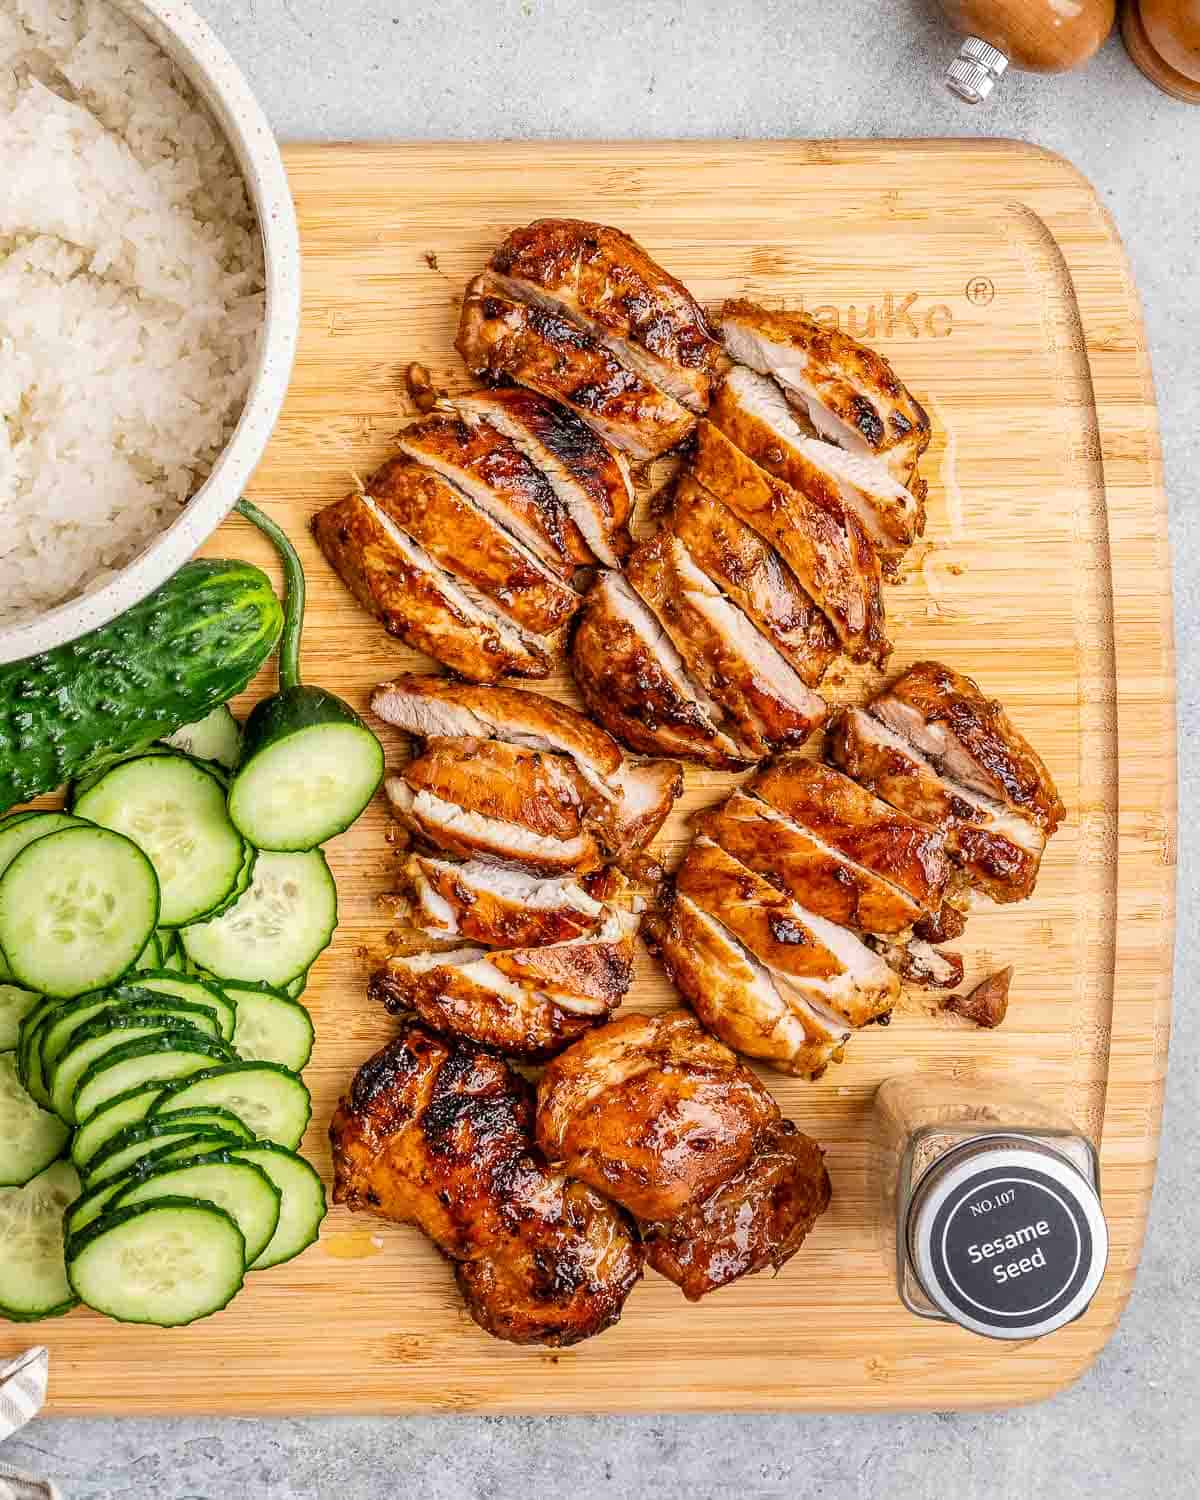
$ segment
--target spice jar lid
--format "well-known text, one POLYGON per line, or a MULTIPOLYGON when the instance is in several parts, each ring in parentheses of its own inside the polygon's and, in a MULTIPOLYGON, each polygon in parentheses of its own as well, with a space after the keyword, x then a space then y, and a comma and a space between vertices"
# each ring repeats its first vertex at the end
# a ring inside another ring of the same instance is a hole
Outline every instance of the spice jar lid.
POLYGON ((1078 1317, 1088 1306, 1105 1272, 1109 1237, 1099 1197, 1087 1178, 1061 1153, 1004 1137, 984 1137, 954 1150, 932 1166, 917 1186, 907 1223, 908 1250, 915 1272, 929 1300, 951 1320, 980 1334, 1001 1339, 1028 1339, 1042 1336, 1078 1317))

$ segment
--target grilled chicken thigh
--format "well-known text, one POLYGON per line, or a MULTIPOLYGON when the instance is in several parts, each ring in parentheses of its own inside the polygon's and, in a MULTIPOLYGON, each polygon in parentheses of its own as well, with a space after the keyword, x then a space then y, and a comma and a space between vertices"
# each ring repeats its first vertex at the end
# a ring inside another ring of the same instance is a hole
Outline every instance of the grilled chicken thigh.
POLYGON ((541 678, 550 674, 558 644, 522 631, 468 585, 455 580, 369 496, 355 493, 317 513, 312 524, 313 534, 324 555, 360 604, 383 622, 387 630, 466 677, 485 683, 507 674, 541 678))
POLYGON ((920 752, 881 721, 858 709, 845 709, 832 722, 826 744, 827 755, 845 773, 905 815, 941 832, 948 855, 962 872, 967 884, 1001 904, 1023 899, 1032 894, 1046 840, 1043 830, 1022 816, 942 776, 920 752))
POLYGON ((415 925, 430 936, 445 939, 459 938, 488 947, 514 947, 556 942, 594 932, 604 919, 605 907, 571 877, 540 878, 480 860, 457 863, 416 853, 408 858, 403 871, 415 925))
POLYGON ((837 638, 828 622, 775 549, 685 470, 676 483, 670 525, 694 563, 754 624, 788 662, 807 686, 816 688, 838 650, 837 638))
POLYGON ((579 605, 580 596, 525 545, 453 485, 430 470, 403 458, 389 461, 371 478, 370 498, 380 512, 424 549, 440 568, 489 599, 495 608, 518 626, 536 636, 550 636, 564 628, 579 605))
POLYGON ((879 559, 855 515, 845 511, 839 516, 763 470, 709 422, 700 423, 692 475, 779 551, 801 584, 828 619, 850 659, 882 665, 892 649, 885 635, 879 559))
POLYGON ((600 929, 553 945, 500 950, 473 948, 392 956, 371 980, 370 995, 394 1012, 415 1011, 428 1026, 515 1057, 533 1060, 551 1056, 589 1029, 602 1023, 620 1006, 632 979, 635 936, 640 919, 628 913, 610 911, 600 929))
POLYGON ((728 351, 739 362, 778 381, 792 403, 805 412, 816 431, 853 454, 881 460, 892 479, 906 485, 930 439, 929 417, 900 381, 885 358, 845 334, 825 329, 805 313, 774 313, 748 301, 736 299, 725 303, 720 324, 728 351))
POLYGON ((687 897, 668 889, 663 906, 645 917, 644 932, 648 947, 659 957, 673 982, 707 1029, 736 1051, 764 1062, 782 1072, 809 1078, 820 1077, 831 1061, 839 1061, 852 1029, 844 1019, 826 1006, 806 998, 796 988, 779 983, 762 963, 720 922, 687 897))
POLYGON ((458 1268, 459 1283, 473 1317, 487 1331, 513 1342, 566 1346, 605 1330, 618 1319, 627 1296, 642 1274, 643 1254, 620 1210, 585 1186, 548 1169, 531 1144, 532 1102, 529 1086, 505 1062, 464 1043, 450 1044, 414 1024, 361 1067, 331 1122, 335 1203, 421 1228, 458 1268))
POLYGON ((692 1302, 746 1275, 768 1269, 778 1270, 796 1253, 831 1200, 831 1187, 822 1149, 790 1121, 782 1120, 764 1130, 749 1161, 705 1199, 666 1223, 640 1225, 650 1266, 678 1285, 692 1302))
POLYGON ((805 433, 775 382, 742 364, 733 369, 719 387, 709 418, 732 442, 759 465, 838 517, 847 510, 855 515, 870 539, 884 556, 900 555, 924 529, 923 505, 879 463, 805 433))
POLYGON ((637 460, 652 459, 678 445, 694 427, 695 417, 675 399, 620 362, 608 346, 559 313, 513 298, 492 275, 484 274, 470 283, 463 305, 456 345, 469 368, 476 374, 523 385, 568 407, 605 439, 637 460))
POLYGON ((371 698, 372 710, 385 721, 418 738, 447 737, 489 738, 568 758, 595 797, 584 796, 588 822, 614 855, 643 847, 656 835, 683 787, 677 762, 634 764, 625 760, 616 741, 575 709, 541 695, 506 687, 482 689, 440 677, 410 674, 380 685, 371 698))
POLYGON ((754 796, 738 789, 720 806, 703 811, 692 820, 697 831, 814 914, 855 931, 901 937, 925 916, 925 910, 908 892, 849 857, 754 796))
POLYGON ((514 387, 476 393, 453 400, 453 406, 467 423, 485 422, 508 438, 545 477, 596 558, 609 567, 617 567, 632 545, 627 524, 636 499, 626 461, 579 417, 561 405, 528 390, 514 387))
POLYGON ((396 817, 416 835, 440 850, 467 858, 477 857, 519 865, 536 873, 546 875, 591 869, 600 863, 600 849, 585 822, 580 780, 572 763, 563 757, 492 740, 431 738, 423 754, 410 760, 398 775, 388 776, 384 787, 396 817))
POLYGON ((892 808, 844 774, 792 755, 779 757, 748 782, 745 789, 834 850, 903 891, 926 912, 935 913, 943 902, 951 871, 942 834, 892 808))
POLYGON ((808 910, 703 835, 694 841, 675 877, 675 891, 725 927, 733 937, 767 968, 777 985, 841 1016, 850 1027, 858 1028, 892 1009, 900 993, 897 975, 852 932, 808 910))
POLYGON ((620 573, 604 572, 589 591, 572 646, 571 667, 587 707, 610 732, 635 751, 653 755, 679 755, 718 769, 738 769, 755 760, 755 754, 724 728, 722 710, 688 672, 682 658, 657 620, 620 573))
MULTIPOLYGON (((406 428, 396 437, 397 445, 407 457, 433 470, 533 554, 562 579, 569 579, 577 566, 593 563, 596 559, 547 478, 501 431, 482 418, 468 423, 461 416, 437 412, 406 428)), ((451 550, 459 538, 451 534, 445 541, 451 550)))
POLYGON ((1012 724, 1001 704, 985 697, 974 681, 936 661, 919 661, 868 706, 871 713, 925 755, 943 775, 971 791, 1006 806, 1052 836, 1066 812, 1044 762, 1012 724))
POLYGON ((668 1220, 705 1197, 749 1160, 762 1130, 780 1118, 774 1098, 723 1044, 705 1033, 689 1013, 678 1010, 652 1017, 632 1013, 588 1034, 549 1064, 538 1088, 537 1141, 550 1160, 645 1220, 668 1220))
POLYGON ((681 283, 666 273, 629 235, 603 225, 568 219, 544 219, 511 233, 489 262, 496 281, 514 296, 560 313, 580 324, 611 349, 618 359, 691 409, 701 413, 708 404, 710 383, 726 362, 721 346, 709 331, 703 312, 681 283))
POLYGON ((654 615, 682 657, 692 678, 719 704, 735 727, 738 739, 761 757, 778 748, 797 747, 805 742, 825 717, 825 704, 735 605, 731 604, 696 565, 679 539, 667 529, 637 547, 626 564, 625 577, 654 615))

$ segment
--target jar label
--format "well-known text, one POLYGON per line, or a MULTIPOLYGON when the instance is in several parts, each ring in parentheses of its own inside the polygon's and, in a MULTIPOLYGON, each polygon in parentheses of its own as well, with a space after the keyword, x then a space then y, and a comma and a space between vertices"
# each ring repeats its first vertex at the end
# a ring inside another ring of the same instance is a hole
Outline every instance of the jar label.
POLYGON ((993 1165, 963 1179, 939 1207, 931 1227, 929 1247, 933 1270, 944 1298, 975 1323, 994 1323, 1011 1334, 1048 1323, 1073 1302, 1093 1268, 1093 1234, 1082 1204, 1060 1180, 1030 1167, 993 1165))

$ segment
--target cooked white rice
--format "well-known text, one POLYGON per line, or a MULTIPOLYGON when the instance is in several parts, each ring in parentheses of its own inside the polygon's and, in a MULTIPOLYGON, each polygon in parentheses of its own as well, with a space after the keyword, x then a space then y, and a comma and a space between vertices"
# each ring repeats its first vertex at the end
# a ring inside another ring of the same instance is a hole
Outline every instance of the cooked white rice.
POLYGON ((263 316, 262 248, 241 175, 218 127, 161 49, 105 0, 0 0, 0 627, 18 622, 106 581, 168 524, 205 477, 236 424, 254 367, 263 316))

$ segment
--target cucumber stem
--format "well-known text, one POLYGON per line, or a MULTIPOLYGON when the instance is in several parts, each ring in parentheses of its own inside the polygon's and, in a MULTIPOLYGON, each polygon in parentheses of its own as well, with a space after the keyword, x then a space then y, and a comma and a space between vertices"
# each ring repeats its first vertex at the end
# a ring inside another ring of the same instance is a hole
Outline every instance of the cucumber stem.
POLYGON ((236 503, 235 510, 260 530, 272 541, 281 558, 284 575, 284 619, 279 648, 279 678, 281 690, 286 690, 300 685, 300 647, 305 608, 306 590, 305 577, 299 555, 282 529, 252 502, 242 498, 236 503))

